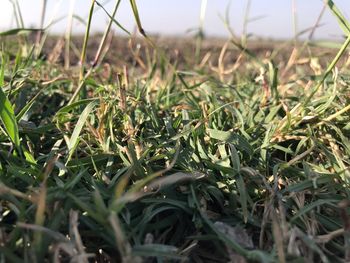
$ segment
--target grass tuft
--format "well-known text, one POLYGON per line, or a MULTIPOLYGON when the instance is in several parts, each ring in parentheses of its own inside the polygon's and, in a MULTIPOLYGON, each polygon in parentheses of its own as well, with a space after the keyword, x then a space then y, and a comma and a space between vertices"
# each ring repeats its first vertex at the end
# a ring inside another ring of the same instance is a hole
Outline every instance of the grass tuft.
MULTIPOLYGON (((114 40, 109 37, 113 23, 123 28, 115 18, 120 1, 116 2, 111 14, 98 1, 92 1, 84 39, 66 35, 71 47, 83 43, 81 52, 71 52, 60 44, 54 53, 56 59, 46 59, 45 48, 55 37, 47 37, 40 55, 33 51, 40 40, 13 36, 25 31, 17 1, 12 1, 16 9, 19 28, 0 34, 3 47, 0 74, 0 262, 196 262, 254 262, 342 262, 350 260, 349 178, 350 150, 350 98, 348 61, 342 59, 350 42, 349 36, 339 50, 315 47, 315 42, 269 43, 267 53, 262 44, 249 40, 247 10, 244 34, 241 41, 234 35, 227 18, 225 23, 233 37, 216 46, 203 36, 178 48, 166 48, 155 38, 144 34, 136 2, 130 1, 137 26, 143 40, 131 35, 124 52, 113 64, 114 40), (100 42, 90 32, 95 3, 107 14, 109 22, 100 42), (73 60, 81 62, 76 68, 73 60), (92 67, 87 66, 89 60, 93 61, 92 67), (30 52, 22 52, 25 46, 30 52)), ((348 34, 348 24, 331 0, 325 2, 348 34)), ((207 4, 203 0, 202 21, 207 4)))

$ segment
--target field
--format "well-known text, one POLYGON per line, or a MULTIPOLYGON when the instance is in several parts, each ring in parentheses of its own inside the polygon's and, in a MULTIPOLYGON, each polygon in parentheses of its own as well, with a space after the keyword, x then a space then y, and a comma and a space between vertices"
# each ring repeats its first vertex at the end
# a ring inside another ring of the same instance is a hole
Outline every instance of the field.
MULTIPOLYGON (((145 35, 115 36, 108 29, 104 35, 74 36, 70 39, 54 36, 46 37, 45 32, 21 29, 1 33, 0 106, 0 262, 284 262, 342 262, 350 260, 349 176, 350 154, 350 84, 348 48, 350 37, 342 43, 299 41, 244 40, 233 36, 229 40, 197 37, 191 38, 166 38, 145 35)), ((350 27, 340 12, 328 1, 329 6, 348 36, 350 27)))

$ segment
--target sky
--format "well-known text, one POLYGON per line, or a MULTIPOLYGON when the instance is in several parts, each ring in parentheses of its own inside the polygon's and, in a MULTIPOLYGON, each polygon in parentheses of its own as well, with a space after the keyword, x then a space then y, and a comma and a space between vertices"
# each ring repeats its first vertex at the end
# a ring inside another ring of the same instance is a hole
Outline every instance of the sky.
MULTIPOLYGON (((323 7, 323 0, 251 0, 248 16, 249 20, 247 27, 248 34, 252 36, 277 38, 282 39, 294 37, 293 13, 295 9, 297 33, 314 25, 323 7)), ((190 35, 193 29, 198 28, 202 0, 137 0, 143 26, 146 32, 167 35, 190 35)), ((204 32, 209 36, 228 37, 228 32, 223 20, 227 11, 231 28, 238 35, 242 34, 244 21, 248 0, 207 0, 207 5, 204 23, 204 32)), ((90 6, 91 0, 47 0, 48 2, 45 26, 54 20, 61 19, 50 30, 54 33, 62 33, 66 30, 67 20, 70 8, 74 4, 74 14, 86 20, 90 6)), ((38 27, 40 23, 42 0, 18 0, 25 27, 38 27)), ((321 20, 321 25, 316 32, 315 38, 337 40, 342 39, 342 33, 335 19, 327 9, 321 20)), ((1 15, 0 20, 0 29, 4 30, 16 27, 11 0, 0 0, 1 15)), ((131 32, 136 28, 130 5, 128 0, 121 0, 121 4, 116 16, 117 20, 131 32)), ((103 31, 109 18, 97 5, 92 22, 92 28, 93 32, 103 31)), ((350 18, 350 0, 333 0, 343 12, 346 18, 350 18)), ((76 19, 73 25, 73 33, 83 33, 85 26, 76 19)), ((110 13, 117 0, 98 0, 102 3, 107 2, 105 7, 110 13)), ((114 26, 116 33, 121 31, 114 26)))

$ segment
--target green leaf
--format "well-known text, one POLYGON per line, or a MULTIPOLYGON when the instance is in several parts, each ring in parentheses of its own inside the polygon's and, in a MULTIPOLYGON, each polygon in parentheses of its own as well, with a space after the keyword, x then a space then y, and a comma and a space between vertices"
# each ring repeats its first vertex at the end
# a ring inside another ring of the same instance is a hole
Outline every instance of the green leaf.
POLYGON ((141 21, 138 10, 137 5, 135 0, 130 0, 130 3, 134 16, 138 29, 141 35, 146 36, 144 29, 142 27, 141 21))
POLYGON ((347 38, 332 61, 327 68, 324 74, 322 79, 307 98, 305 102, 304 101, 304 105, 306 105, 310 102, 312 98, 323 84, 334 68, 341 57, 342 57, 350 43, 350 25, 349 23, 341 13, 332 0, 328 0, 326 3, 331 10, 333 14, 337 19, 340 26, 347 36, 347 38))
POLYGON ((162 257, 176 259, 183 259, 183 257, 177 254, 178 248, 177 248, 173 246, 158 244, 147 244, 143 245, 137 245, 133 247, 132 254, 136 256, 143 256, 148 257, 146 256, 158 257, 162 257))
POLYGON ((240 168, 241 166, 240 162, 239 155, 234 145, 230 144, 229 143, 231 153, 231 157, 232 165, 234 170, 238 172, 236 173, 240 172, 240 168))
POLYGON ((57 111, 56 116, 60 114, 68 113, 69 112, 76 108, 89 103, 93 102, 97 100, 97 98, 90 98, 88 99, 83 99, 73 103, 65 106, 60 109, 57 111))
POLYGON ((17 29, 12 29, 7 31, 1 32, 0 31, 0 36, 8 36, 12 35, 27 34, 32 32, 36 32, 43 31, 42 29, 38 29, 22 28, 15 28, 17 29))
POLYGON ((338 21, 338 23, 341 28, 346 35, 350 34, 350 24, 338 8, 334 3, 332 0, 327 0, 325 2, 334 16, 335 16, 338 21))
POLYGON ((20 148, 20 142, 18 126, 12 105, 11 103, 2 89, 2 87, 4 83, 4 77, 5 63, 3 58, 2 63, 2 65, 0 71, 0 116, 1 120, 4 125, 6 131, 11 140, 15 145, 19 150, 20 148))
POLYGON ((100 4, 97 0, 96 3, 105 13, 120 29, 128 35, 130 36, 132 34, 124 27, 112 16, 111 16, 101 3, 100 4))
POLYGON ((220 141, 230 143, 234 145, 240 150, 242 150, 246 152, 250 155, 254 154, 253 153, 253 150, 251 145, 247 141, 244 137, 235 132, 227 131, 223 131, 212 129, 207 129, 208 133, 211 138, 216 139, 220 141))
POLYGON ((93 101, 88 104, 80 116, 76 125, 74 129, 71 137, 68 143, 68 148, 70 152, 70 154, 73 152, 76 147, 78 142, 79 136, 88 117, 91 112, 96 104, 97 104, 97 101, 93 101))

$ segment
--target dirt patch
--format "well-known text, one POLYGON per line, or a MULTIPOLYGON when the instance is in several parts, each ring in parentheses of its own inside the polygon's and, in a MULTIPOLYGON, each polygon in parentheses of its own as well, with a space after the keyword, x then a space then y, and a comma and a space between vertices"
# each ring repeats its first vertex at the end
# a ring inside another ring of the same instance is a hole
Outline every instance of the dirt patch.
MULTIPOLYGON (((205 57, 207 57, 206 63, 213 65, 217 65, 221 55, 223 65, 235 63, 242 52, 233 43, 223 39, 210 38, 202 40, 198 61, 196 59, 197 41, 193 38, 152 37, 159 49, 163 50, 172 63, 176 62, 181 67, 187 67, 202 62, 205 57), (223 53, 223 48, 227 42, 226 48, 223 53)), ((135 57, 137 57, 146 65, 152 59, 153 53, 153 49, 143 38, 129 38, 113 36, 108 45, 108 50, 104 59, 104 62, 118 67, 126 64, 136 66, 141 66, 135 57)), ((291 56, 294 46, 293 42, 265 40, 254 40, 249 43, 247 47, 251 53, 260 59, 266 58, 272 59, 282 67, 286 65, 291 56)), ((315 57, 321 58, 319 63, 325 66, 336 53, 335 49, 315 47, 302 48, 302 43, 297 46, 303 50, 297 59, 315 57)), ((101 40, 101 35, 95 35, 90 38, 88 43, 87 62, 93 62, 101 40)), ((82 47, 83 37, 75 36, 72 40, 72 50, 70 53, 70 60, 72 65, 76 65, 79 61, 79 51, 82 47)), ((60 37, 50 37, 46 42, 42 53, 49 56, 57 45, 60 37)), ((59 62, 63 62, 64 58, 64 48, 60 50, 59 62)), ((301 59, 298 63, 304 63, 301 59)))

